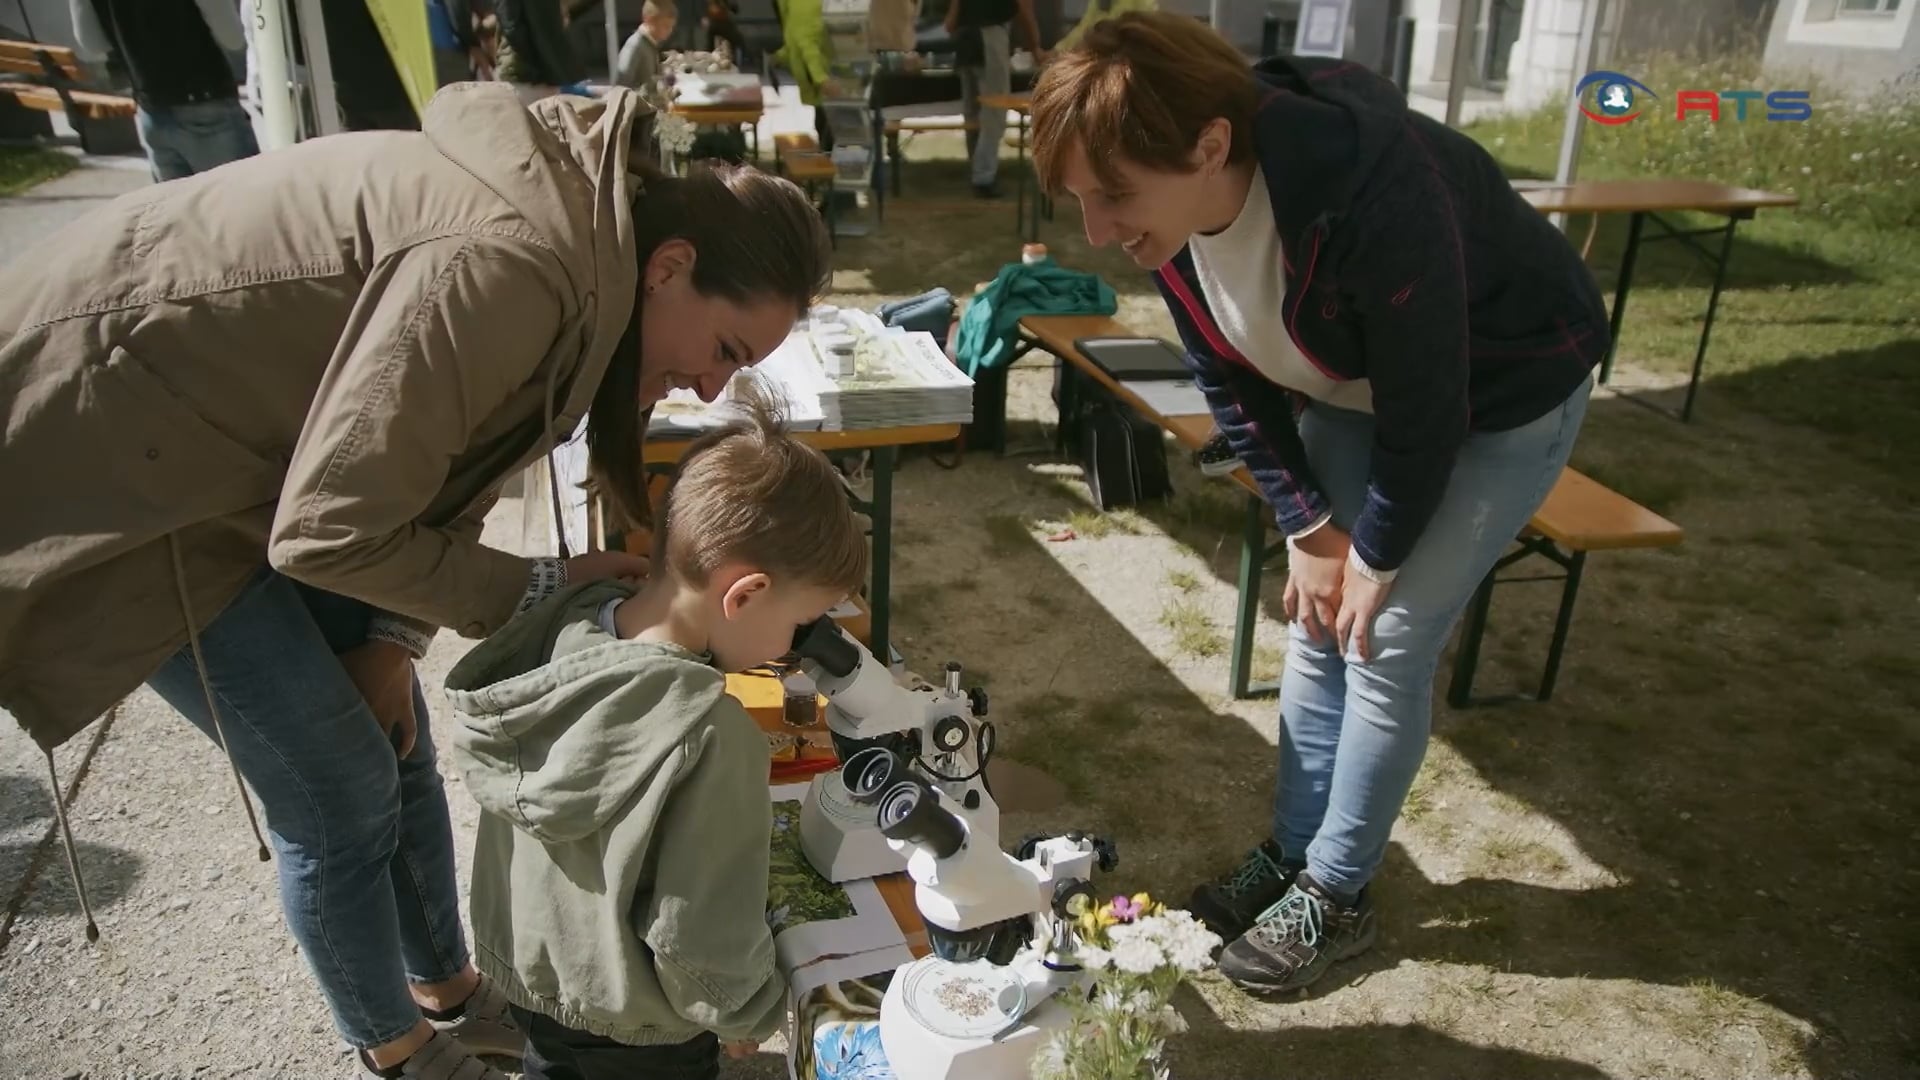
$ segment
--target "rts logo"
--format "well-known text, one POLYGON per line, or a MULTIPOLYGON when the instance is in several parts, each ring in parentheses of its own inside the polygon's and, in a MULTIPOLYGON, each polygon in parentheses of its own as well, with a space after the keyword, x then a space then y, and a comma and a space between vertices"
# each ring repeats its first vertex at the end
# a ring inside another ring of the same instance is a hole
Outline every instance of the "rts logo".
MULTIPOLYGON (((1722 120, 1722 103, 1732 105, 1731 119, 1742 122, 1748 119, 1750 104, 1762 106, 1764 118, 1770 122, 1799 122, 1812 118, 1810 92, 1806 90, 1724 90, 1686 89, 1675 94, 1675 120, 1685 120, 1690 114, 1703 113, 1712 123, 1722 120)), ((1594 122, 1611 126, 1623 125, 1640 117, 1646 110, 1640 108, 1642 95, 1651 102, 1659 96, 1631 76, 1611 71, 1594 71, 1582 78, 1574 90, 1582 113, 1594 122), (1588 106, 1588 91, 1594 88, 1593 107, 1588 106)))

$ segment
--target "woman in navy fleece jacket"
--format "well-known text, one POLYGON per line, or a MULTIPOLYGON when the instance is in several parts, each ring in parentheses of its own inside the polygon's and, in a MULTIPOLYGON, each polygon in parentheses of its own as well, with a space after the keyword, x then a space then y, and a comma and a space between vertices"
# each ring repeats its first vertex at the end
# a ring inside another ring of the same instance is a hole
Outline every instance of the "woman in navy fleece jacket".
POLYGON ((1196 890, 1191 907, 1230 943, 1219 964, 1242 987, 1297 990, 1372 944, 1376 924, 1367 888, 1428 745, 1433 680, 1440 652, 1477 585, 1544 499, 1567 460, 1585 412, 1591 370, 1608 345, 1606 313, 1594 282, 1565 238, 1518 196, 1491 157, 1469 139, 1412 111, 1392 85, 1356 65, 1294 58, 1249 64, 1210 28, 1179 14, 1129 14, 1098 25, 1043 73, 1032 100, 1035 159, 1044 187, 1079 199, 1091 244, 1119 243, 1163 292, 1218 427, 1271 505, 1290 549, 1284 604, 1290 625, 1273 830, 1236 870, 1196 890))

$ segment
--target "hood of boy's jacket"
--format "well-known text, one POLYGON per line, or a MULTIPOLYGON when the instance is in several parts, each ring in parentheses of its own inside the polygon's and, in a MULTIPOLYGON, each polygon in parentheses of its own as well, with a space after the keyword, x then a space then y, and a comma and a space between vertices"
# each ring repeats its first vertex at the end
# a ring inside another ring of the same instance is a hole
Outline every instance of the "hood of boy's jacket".
POLYGON ((477 646, 451 670, 445 687, 457 715, 453 755, 473 797, 483 807, 543 842, 567 842, 599 831, 643 789, 725 692, 725 676, 704 656, 673 645, 620 640, 597 626, 597 613, 608 601, 633 595, 631 587, 611 582, 576 586, 549 598, 477 646))

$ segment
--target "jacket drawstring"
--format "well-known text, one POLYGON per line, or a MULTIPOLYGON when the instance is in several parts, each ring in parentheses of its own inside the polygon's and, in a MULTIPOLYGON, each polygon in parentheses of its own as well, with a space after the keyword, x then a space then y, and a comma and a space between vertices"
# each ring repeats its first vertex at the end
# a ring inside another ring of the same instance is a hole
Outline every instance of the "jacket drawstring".
POLYGON ((61 831, 66 858, 81 909, 86 919, 85 935, 89 944, 99 941, 100 932, 91 908, 66 812, 66 793, 60 781, 52 750, 43 748, 53 788, 53 799, 58 825, 61 831))
POLYGON ((554 428, 554 410, 557 393, 557 373, 550 370, 545 385, 544 430, 546 443, 543 457, 546 467, 551 506, 558 542, 559 558, 566 559, 572 557, 566 537, 564 507, 559 493, 560 481, 556 465, 552 456, 557 448, 557 440, 554 428))
POLYGON ((238 767, 229 750, 214 692, 198 638, 198 626, 191 607, 182 558, 176 534, 168 532, 167 537, 181 609, 187 628, 189 644, 221 751, 228 761, 240 800, 258 846, 258 860, 269 861, 270 855, 238 767))

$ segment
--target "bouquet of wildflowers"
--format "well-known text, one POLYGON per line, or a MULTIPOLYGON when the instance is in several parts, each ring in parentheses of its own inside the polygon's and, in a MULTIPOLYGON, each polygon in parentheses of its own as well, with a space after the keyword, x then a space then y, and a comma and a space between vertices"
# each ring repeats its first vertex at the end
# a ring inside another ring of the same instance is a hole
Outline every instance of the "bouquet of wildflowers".
POLYGON ((1222 941, 1186 911, 1167 908, 1144 893, 1119 897, 1079 914, 1075 928, 1081 942, 1080 957, 1087 970, 1098 973, 1092 991, 1085 1000, 1071 1000, 1072 1022, 1054 1033, 1035 1059, 1035 1080, 1164 1080, 1169 1074, 1161 1060, 1166 1036, 1173 1027, 1172 995, 1187 978, 1211 966, 1213 953, 1222 941))

